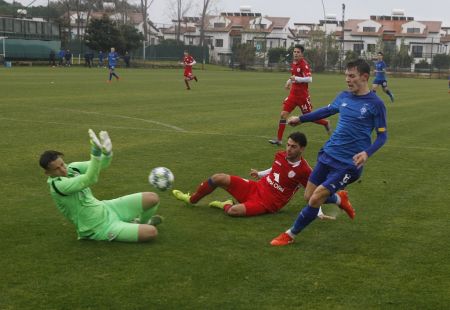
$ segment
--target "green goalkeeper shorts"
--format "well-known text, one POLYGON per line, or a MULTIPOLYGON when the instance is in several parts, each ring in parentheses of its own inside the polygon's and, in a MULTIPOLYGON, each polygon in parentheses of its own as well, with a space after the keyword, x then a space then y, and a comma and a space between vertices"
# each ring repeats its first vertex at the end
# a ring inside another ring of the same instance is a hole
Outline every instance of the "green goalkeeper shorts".
POLYGON ((123 196, 116 199, 103 201, 108 211, 108 220, 99 231, 92 238, 96 240, 103 240, 129 242, 138 242, 138 234, 139 224, 130 223, 142 213, 142 192, 129 195, 123 196))

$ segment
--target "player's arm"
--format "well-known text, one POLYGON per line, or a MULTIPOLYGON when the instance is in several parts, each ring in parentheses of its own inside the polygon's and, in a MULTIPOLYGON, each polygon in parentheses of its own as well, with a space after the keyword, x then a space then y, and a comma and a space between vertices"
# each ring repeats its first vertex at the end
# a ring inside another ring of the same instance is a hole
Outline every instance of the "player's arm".
POLYGON ((375 116, 375 127, 377 136, 373 144, 372 144, 365 150, 353 156, 353 160, 355 164, 358 168, 362 167, 367 161, 369 157, 373 155, 377 151, 387 142, 386 110, 384 105, 381 101, 377 106, 377 112, 375 116))
POLYGON ((327 106, 306 114, 299 116, 292 116, 288 118, 288 124, 292 126, 296 126, 306 122, 313 122, 313 121, 321 119, 326 118, 337 113, 336 111, 329 106, 327 106))
POLYGON ((193 61, 188 65, 192 66, 196 64, 196 61, 195 60, 191 60, 193 61))
POLYGON ((80 191, 96 183, 102 166, 110 163, 112 152, 112 144, 107 133, 103 132, 100 133, 101 141, 97 138, 94 132, 90 128, 89 133, 91 140, 91 159, 89 162, 81 163, 78 166, 83 169, 86 169, 84 174, 71 178, 59 178, 53 182, 53 187, 59 194, 66 195, 72 194, 80 191))
POLYGON ((339 107, 343 99, 341 99, 345 96, 346 92, 342 92, 336 97, 332 103, 327 106, 306 114, 299 116, 293 116, 288 118, 288 124, 292 126, 296 126, 306 122, 312 122, 321 119, 326 118, 339 112, 339 107))
POLYGON ((311 76, 301 77, 297 76, 293 76, 291 77, 295 80, 292 82, 299 83, 312 83, 312 78, 311 76))
POLYGON ((262 171, 258 171, 255 169, 251 169, 250 174, 253 178, 258 179, 262 178, 269 174, 272 170, 272 168, 270 168, 262 171))

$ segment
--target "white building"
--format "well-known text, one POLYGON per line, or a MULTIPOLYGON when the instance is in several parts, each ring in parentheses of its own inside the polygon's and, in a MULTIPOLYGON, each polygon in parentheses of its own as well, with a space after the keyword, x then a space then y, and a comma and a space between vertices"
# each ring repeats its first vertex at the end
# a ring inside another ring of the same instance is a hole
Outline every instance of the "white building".
POLYGON ((371 16, 370 19, 351 19, 346 21, 344 27, 344 51, 352 50, 370 57, 374 56, 382 43, 393 48, 399 48, 403 42, 408 48, 410 55, 414 58, 414 62, 417 63, 423 59, 430 63, 432 55, 439 53, 448 53, 448 49, 441 41, 441 22, 437 21, 415 21, 413 17, 406 17, 402 10, 394 10, 392 15, 388 16, 371 16))
MULTIPOLYGON (((210 48, 210 53, 211 61, 226 64, 231 60, 232 48, 237 44, 248 43, 255 46, 257 53, 257 57, 263 58, 268 49, 279 47, 287 47, 288 37, 290 33, 288 27, 289 17, 274 17, 264 16, 260 13, 252 13, 249 7, 241 7, 241 12, 224 12, 217 16, 207 16, 205 19, 205 42, 210 48)), ((180 40, 189 45, 199 45, 200 37, 200 24, 201 22, 199 18, 184 18, 181 23, 180 32, 180 40)), ((177 23, 175 20, 174 25, 168 29, 163 30, 164 39, 175 39, 177 23)))

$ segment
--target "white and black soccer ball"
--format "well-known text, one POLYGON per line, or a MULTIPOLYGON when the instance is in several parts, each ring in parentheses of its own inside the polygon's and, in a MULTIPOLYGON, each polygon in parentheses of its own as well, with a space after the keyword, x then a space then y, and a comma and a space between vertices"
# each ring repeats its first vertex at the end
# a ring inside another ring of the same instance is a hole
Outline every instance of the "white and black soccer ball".
POLYGON ((174 181, 174 176, 172 172, 167 168, 163 167, 157 167, 152 170, 148 178, 149 179, 149 183, 159 190, 164 191, 170 188, 171 188, 172 185, 174 181))

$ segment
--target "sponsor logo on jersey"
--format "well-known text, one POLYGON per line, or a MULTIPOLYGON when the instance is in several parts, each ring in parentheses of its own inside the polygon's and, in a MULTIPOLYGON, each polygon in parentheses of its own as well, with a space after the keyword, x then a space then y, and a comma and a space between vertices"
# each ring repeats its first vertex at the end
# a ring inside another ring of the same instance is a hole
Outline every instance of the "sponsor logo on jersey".
POLYGON ((270 185, 274 188, 283 193, 285 189, 278 183, 271 180, 269 176, 267 176, 266 179, 269 185, 270 185))

